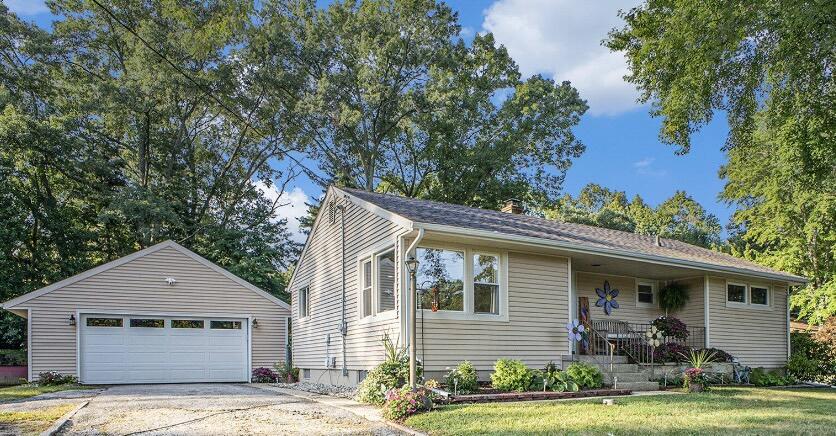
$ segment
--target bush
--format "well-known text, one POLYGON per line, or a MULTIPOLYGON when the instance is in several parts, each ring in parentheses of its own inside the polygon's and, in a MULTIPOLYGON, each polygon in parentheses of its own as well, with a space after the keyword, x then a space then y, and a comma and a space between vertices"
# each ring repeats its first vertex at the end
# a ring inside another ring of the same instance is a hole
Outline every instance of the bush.
MULTIPOLYGON (((836 383, 836 358, 832 347, 836 347, 824 341, 830 340, 827 329, 823 328, 814 335, 806 332, 795 332, 791 334, 791 348, 792 354, 788 362, 787 370, 792 375, 804 381, 813 381, 827 383, 836 383)), ((836 336, 832 339, 836 342, 836 336)))
POLYGON ((690 352, 690 347, 674 342, 664 343, 654 349, 654 360, 656 363, 673 362, 681 362, 685 360, 684 356, 688 355, 690 352))
POLYGON ((580 388, 576 382, 565 372, 560 370, 553 362, 549 362, 542 372, 542 376, 548 390, 559 392, 567 392, 565 391, 577 392, 580 388))
POLYGON ((299 379, 299 368, 294 368, 291 362, 285 361, 286 362, 277 363, 273 366, 276 370, 277 380, 281 382, 292 383, 296 383, 299 379))
POLYGON ((786 386, 794 383, 794 379, 790 376, 785 376, 781 374, 776 370, 767 372, 764 368, 755 368, 750 375, 750 381, 753 385, 761 387, 772 386, 786 386))
POLYGON ((407 386, 401 388, 388 390, 385 395, 385 404, 383 410, 383 414, 385 418, 396 421, 401 421, 406 418, 419 412, 431 410, 433 406, 432 399, 432 393, 428 390, 424 388, 411 389, 407 386))
POLYGON ((27 354, 26 350, 8 349, 0 349, 0 366, 27 366, 27 354))
POLYGON ((72 384, 77 383, 77 377, 70 375, 64 375, 56 371, 40 372, 38 378, 38 384, 42 386, 56 386, 61 385, 72 384))
POLYGON ((662 316, 652 321, 652 325, 654 326, 666 336, 672 338, 683 340, 687 339, 689 333, 686 324, 677 318, 668 316, 662 316))
POLYGON ((474 366, 468 361, 464 361, 448 373, 445 377, 445 382, 448 391, 454 391, 459 394, 467 394, 475 392, 478 390, 478 377, 474 366))
POLYGON ((276 373, 272 370, 268 368, 264 367, 260 367, 253 370, 251 380, 255 383, 267 383, 276 382, 278 377, 276 373))
POLYGON ((518 360, 500 359, 494 364, 494 371, 491 376, 492 387, 501 391, 511 391, 524 392, 530 390, 536 381, 536 373, 531 370, 522 362, 518 360))
MULTIPOLYGON (((404 349, 400 348, 390 340, 388 334, 384 334, 382 341, 385 349, 385 361, 370 371, 358 388, 357 397, 358 401, 370 404, 381 405, 385 403, 385 394, 388 390, 402 388, 409 380, 409 358, 404 349)), ((422 376, 422 366, 419 361, 416 370, 416 376, 420 380, 422 376)))
POLYGON ((574 362, 565 371, 570 378, 582 388, 589 389, 596 389, 601 387, 603 377, 599 368, 594 365, 582 362, 574 362))

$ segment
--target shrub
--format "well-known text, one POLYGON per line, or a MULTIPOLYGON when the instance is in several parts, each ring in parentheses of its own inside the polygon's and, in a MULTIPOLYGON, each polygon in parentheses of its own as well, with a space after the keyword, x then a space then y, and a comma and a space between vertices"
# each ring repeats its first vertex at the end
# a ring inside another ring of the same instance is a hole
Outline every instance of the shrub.
POLYGON ((549 362, 541 373, 547 389, 557 392, 567 392, 565 391, 577 392, 580 388, 576 382, 565 372, 560 370, 553 362, 549 362))
POLYGON ((688 355, 691 351, 690 347, 674 342, 660 344, 660 346, 655 348, 654 353, 654 359, 656 363, 673 362, 681 362, 685 360, 684 356, 688 355))
POLYGON ((689 334, 686 324, 677 318, 668 316, 662 316, 652 321, 652 325, 654 326, 666 336, 672 338, 683 340, 688 338, 689 334))
POLYGON ((753 385, 761 387, 772 386, 785 386, 794 383, 792 376, 785 376, 781 374, 776 370, 767 372, 764 368, 754 368, 750 376, 750 381, 753 385))
POLYGON ((787 370, 792 375, 806 381, 814 381, 831 384, 836 382, 836 318, 831 318, 814 335, 807 332, 795 332, 791 334, 791 346, 792 354, 789 360, 787 370))
POLYGON ((422 411, 428 411, 432 409, 432 393, 426 389, 420 388, 413 390, 406 386, 401 388, 388 390, 385 395, 385 403, 383 411, 384 417, 391 420, 400 421, 410 416, 422 411))
POLYGON ((696 368, 701 369, 707 364, 715 361, 715 354, 711 351, 707 349, 700 350, 692 350, 687 354, 682 355, 692 368, 696 368))
POLYGON ((0 366, 27 366, 27 361, 26 350, 2 349, 0 352, 0 366))
POLYGON ((56 386, 61 385, 72 384, 77 383, 77 377, 70 375, 64 375, 56 371, 40 372, 38 378, 38 384, 44 386, 56 386))
MULTIPOLYGON (((404 349, 400 348, 390 340, 388 334, 384 334, 382 341, 384 346, 385 354, 385 361, 370 371, 358 388, 357 399, 362 402, 371 404, 382 405, 385 401, 385 393, 394 388, 402 388, 409 380, 409 358, 404 349)), ((416 370, 416 376, 420 380, 422 373, 422 367, 419 361, 416 370)))
POLYGON ((291 362, 285 361, 286 362, 276 363, 274 367, 276 371, 277 379, 282 382, 291 383, 296 383, 299 379, 299 368, 294 368, 291 362))
POLYGON ((535 378, 536 374, 532 371, 522 362, 518 360, 500 359, 494 364, 494 371, 491 376, 492 387, 501 391, 513 391, 522 392, 530 390, 536 381, 535 378))
POLYGON ((448 391, 454 391, 459 394, 468 394, 477 391, 478 387, 478 377, 474 366, 468 361, 464 361, 455 368, 450 371, 445 377, 445 382, 448 391))
POLYGON ((582 388, 589 389, 601 388, 603 376, 599 368, 594 365, 582 362, 574 362, 565 371, 570 378, 582 388))
POLYGON ((272 370, 268 368, 264 367, 260 367, 252 370, 252 382, 259 383, 268 383, 277 381, 277 374, 272 370))

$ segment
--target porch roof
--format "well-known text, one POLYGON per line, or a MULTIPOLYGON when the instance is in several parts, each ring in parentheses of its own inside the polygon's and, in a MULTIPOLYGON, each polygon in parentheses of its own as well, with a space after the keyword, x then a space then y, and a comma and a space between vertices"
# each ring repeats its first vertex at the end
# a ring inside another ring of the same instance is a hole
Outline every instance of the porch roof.
POLYGON ((413 228, 453 233, 458 232, 501 239, 552 246, 566 250, 653 263, 655 262, 704 270, 749 275, 794 283, 806 283, 806 278, 773 269, 723 253, 667 238, 659 238, 658 246, 654 236, 644 235, 580 224, 561 222, 528 215, 515 214, 433 201, 416 199, 345 188, 339 188, 349 199, 354 198, 371 210, 380 213, 381 209, 409 222, 413 228))

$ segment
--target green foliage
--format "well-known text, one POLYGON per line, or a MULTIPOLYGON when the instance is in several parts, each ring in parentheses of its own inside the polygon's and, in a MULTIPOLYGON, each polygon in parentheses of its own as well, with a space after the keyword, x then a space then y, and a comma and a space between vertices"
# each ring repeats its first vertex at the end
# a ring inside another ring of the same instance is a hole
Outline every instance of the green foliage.
POLYGON ((567 367, 565 372, 577 385, 584 389, 596 389, 602 387, 603 376, 600 370, 597 366, 583 362, 574 362, 567 367))
POLYGON ((836 9, 830 1, 800 3, 759 1, 730 4, 714 0, 696 2, 677 0, 670 2, 648 1, 624 13, 625 27, 613 31, 605 43, 612 50, 625 52, 630 69, 628 79, 641 90, 641 100, 652 104, 651 114, 662 117, 661 139, 679 146, 679 152, 689 152, 692 135, 719 113, 726 113, 730 131, 726 145, 728 162, 719 173, 727 182, 720 198, 737 207, 731 227, 731 253, 774 268, 809 277, 809 283, 793 292, 792 306, 801 318, 817 325, 836 313, 836 197, 832 189, 836 184, 836 147, 832 146, 836 133, 836 83, 833 79, 835 28, 827 24, 836 21, 836 9))
POLYGON ((13 350, 5 349, 0 349, 0 366, 27 366, 27 354, 26 350, 12 349, 13 350))
POLYGON ((792 354, 787 365, 787 373, 798 379, 804 381, 812 381, 833 384, 836 380, 836 340, 820 330, 815 335, 807 332, 791 332, 791 348, 792 354))
POLYGON ((449 391, 453 392, 455 386, 456 386, 455 390, 460 394, 467 394, 475 392, 478 390, 478 377, 474 366, 468 361, 464 361, 459 364, 445 376, 445 383, 449 391))
POLYGON ((271 105, 292 107, 292 129, 300 132, 298 139, 326 175, 325 179, 341 185, 497 209, 506 198, 515 197, 537 202, 556 195, 572 159, 580 155, 585 148, 571 131, 588 107, 569 82, 558 83, 537 75, 523 80, 516 64, 490 33, 480 34, 465 43, 457 15, 446 3, 430 0, 396 1, 364 0, 332 3, 320 10, 313 1, 267 2, 260 15, 259 39, 252 41, 244 56, 259 66, 252 73, 263 88, 278 90, 267 97, 271 105))
POLYGON ((38 384, 41 386, 55 386, 71 384, 76 384, 78 380, 75 376, 71 375, 65 375, 60 373, 56 371, 49 371, 45 372, 38 373, 38 384))
MULTIPOLYGON (((385 393, 391 389, 399 389, 409 382, 409 359, 404 349, 392 341, 387 332, 381 340, 384 348, 384 362, 373 368, 359 385, 356 397, 360 401, 366 403, 380 405, 385 402, 385 393)), ((422 366, 419 361, 416 370, 416 375, 420 379, 422 375, 422 366)))
POLYGON ((299 381, 299 368, 293 367, 292 362, 288 361, 282 361, 284 362, 279 362, 274 365, 276 372, 277 377, 279 382, 293 383, 299 381))
POLYGON ((546 389, 557 392, 567 392, 565 391, 575 392, 579 391, 580 387, 566 372, 560 370, 553 362, 549 362, 542 372, 542 377, 546 384, 546 389))
POLYGON ((522 362, 518 360, 504 359, 498 359, 494 366, 494 371, 491 376, 492 387, 501 391, 512 391, 523 392, 531 390, 538 386, 534 386, 536 382, 536 374, 522 362))
POLYGON ((648 206, 638 194, 631 201, 627 200, 626 193, 622 191, 614 191, 596 184, 587 184, 576 197, 566 194, 551 208, 544 209, 544 215, 550 219, 584 224, 647 235, 656 235, 710 248, 718 246, 722 229, 716 217, 706 211, 703 207, 684 192, 679 191, 655 208, 648 206))
POLYGON ((704 349, 694 350, 692 349, 686 354, 683 353, 682 356, 691 368, 701 369, 707 364, 715 361, 715 357, 717 353, 711 349, 704 349))
POLYGON ((681 283, 675 281, 669 283, 658 290, 658 299, 660 308, 668 312, 675 312, 684 308, 690 298, 689 292, 687 287, 681 283))
POLYGON ((773 370, 768 372, 763 368, 754 368, 750 376, 750 382, 754 385, 759 387, 776 386, 786 386, 794 383, 794 379, 788 375, 782 375, 778 370, 773 370))

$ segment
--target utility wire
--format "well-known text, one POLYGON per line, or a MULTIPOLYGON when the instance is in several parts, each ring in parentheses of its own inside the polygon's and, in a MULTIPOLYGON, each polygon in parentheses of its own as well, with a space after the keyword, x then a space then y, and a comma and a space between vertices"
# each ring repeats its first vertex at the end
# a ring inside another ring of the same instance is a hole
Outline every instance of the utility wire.
MULTIPOLYGON (((184 77, 211 98, 214 102, 231 115, 235 117, 258 133, 266 137, 270 136, 257 127, 253 125, 237 112, 228 106, 219 98, 214 93, 211 89, 205 86, 198 81, 150 44, 132 28, 116 16, 112 11, 97 0, 90 0, 112 19, 137 39, 147 48, 160 58, 178 73, 184 77)), ((300 160, 289 154, 289 150, 281 150, 283 154, 303 169, 306 175, 322 186, 326 186, 327 182, 316 174, 315 172, 303 164, 300 160)))

